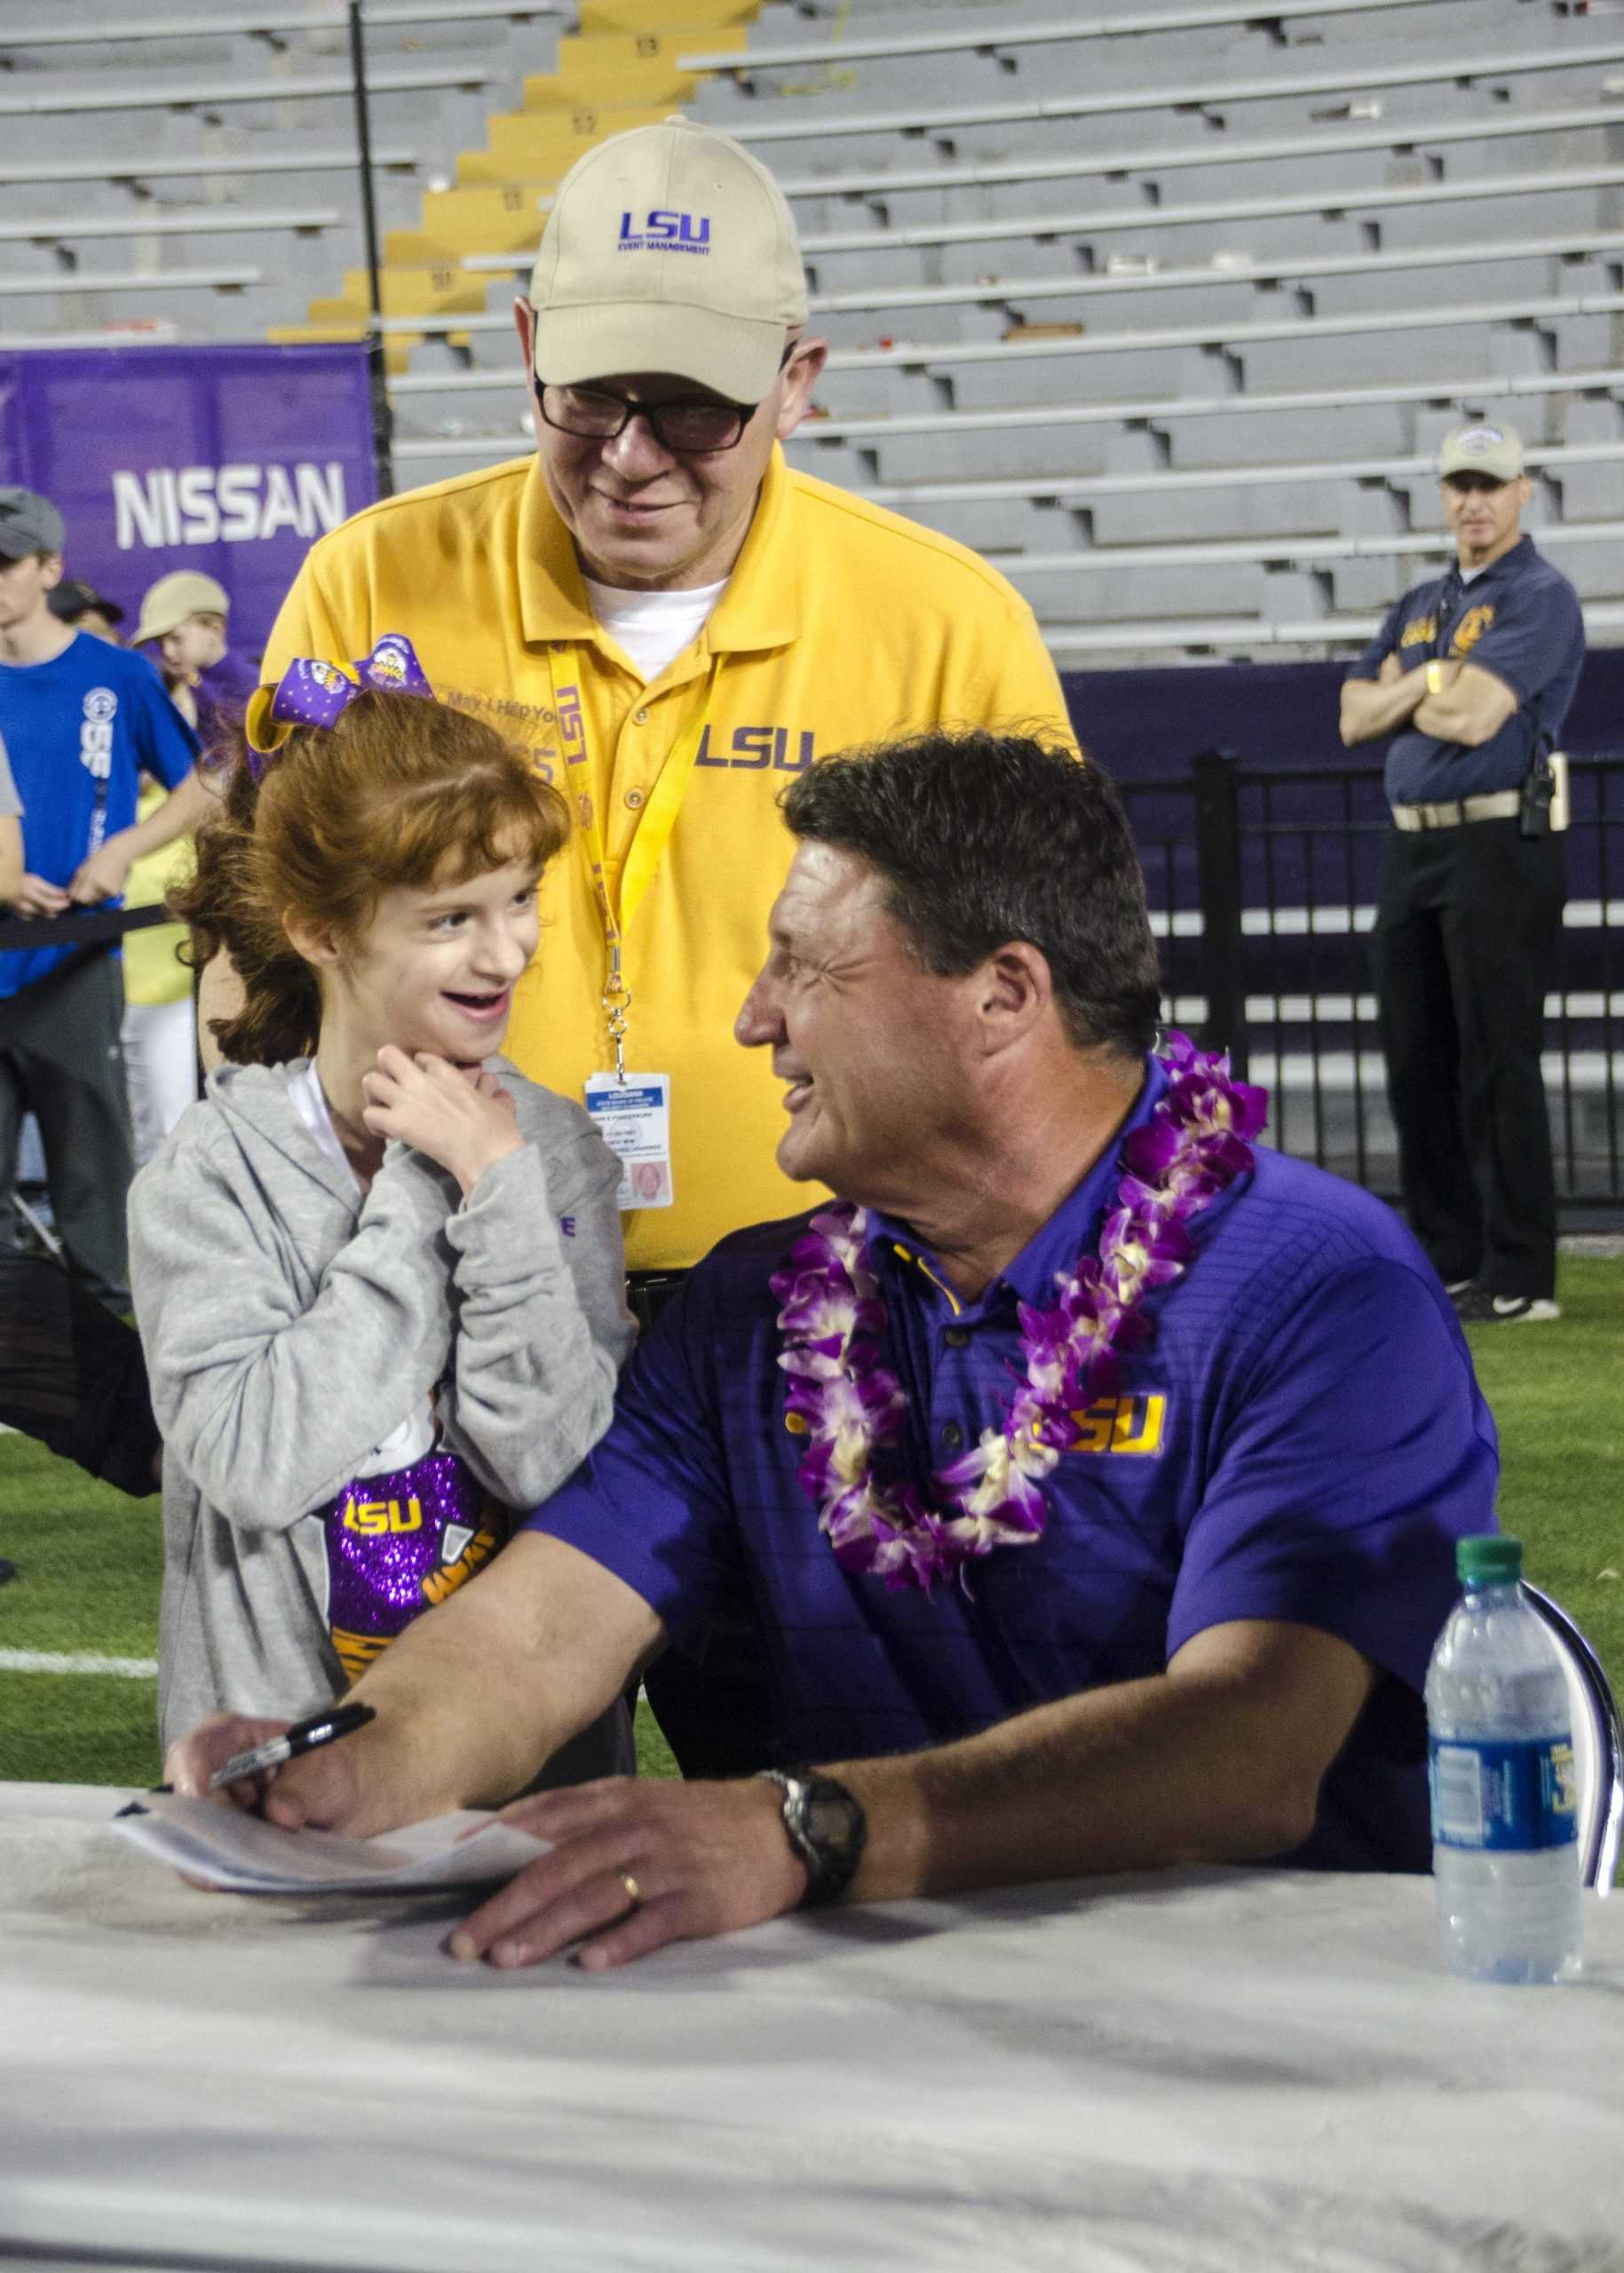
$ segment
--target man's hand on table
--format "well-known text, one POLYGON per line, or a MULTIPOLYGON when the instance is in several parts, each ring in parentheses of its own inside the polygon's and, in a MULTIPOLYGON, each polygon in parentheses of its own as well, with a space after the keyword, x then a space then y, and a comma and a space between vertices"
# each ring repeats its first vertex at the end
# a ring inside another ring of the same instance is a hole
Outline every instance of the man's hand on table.
POLYGON ((502 1820, 552 1842, 553 1852, 539 1859, 471 1915, 447 1944, 454 1956, 509 1968, 536 1962, 579 1941, 578 1964, 593 1971, 619 1966, 677 1939, 705 1937, 753 1925, 795 1908, 805 1889, 807 1873, 786 1839, 778 1787, 763 1780, 688 1783, 615 1778, 527 1797, 503 1810, 502 1820))
MULTIPOLYGON (((596 1970, 622 1965, 673 1940, 709 1936, 763 1921, 796 1907, 805 1889, 806 1873, 786 1838, 778 1787, 763 1780, 696 1783, 614 1778, 527 1797, 504 1809, 501 1819, 551 1842, 554 1851, 535 1862, 471 1914, 449 1938, 451 1955, 508 1968, 537 1962, 579 1941, 581 1966, 596 1970)), ((169 1749, 163 1772, 178 1794, 230 1802, 283 1828, 348 1828, 362 1810, 357 1739, 330 1745, 250 1781, 210 1794, 209 1777, 234 1754, 286 1731, 289 1720, 224 1714, 212 1715, 169 1749)))

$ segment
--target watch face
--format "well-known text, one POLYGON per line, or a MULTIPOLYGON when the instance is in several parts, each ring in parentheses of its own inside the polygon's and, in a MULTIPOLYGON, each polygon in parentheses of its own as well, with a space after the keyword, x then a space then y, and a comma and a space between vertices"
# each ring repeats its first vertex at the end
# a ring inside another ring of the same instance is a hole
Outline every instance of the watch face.
POLYGON ((803 1905, 816 1905, 836 1898, 852 1878, 860 1864, 867 1839, 867 1818, 860 1800, 835 1780, 778 1769, 761 1771, 783 1792, 782 1821, 789 1843, 807 1871, 807 1883, 803 1905))
POLYGON ((846 1794, 825 1786, 813 1785, 809 1794, 804 1817, 808 1834, 817 1847, 843 1857, 851 1850, 855 1830, 852 1802, 846 1794))

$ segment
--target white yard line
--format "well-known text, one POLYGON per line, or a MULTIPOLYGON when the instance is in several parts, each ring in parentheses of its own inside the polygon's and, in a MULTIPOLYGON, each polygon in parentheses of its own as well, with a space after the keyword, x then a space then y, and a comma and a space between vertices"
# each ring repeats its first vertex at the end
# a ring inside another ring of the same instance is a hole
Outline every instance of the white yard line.
POLYGON ((156 1660, 94 1654, 66 1654, 0 1648, 0 1672, 104 1675, 138 1679, 155 1679, 158 1671, 156 1660))

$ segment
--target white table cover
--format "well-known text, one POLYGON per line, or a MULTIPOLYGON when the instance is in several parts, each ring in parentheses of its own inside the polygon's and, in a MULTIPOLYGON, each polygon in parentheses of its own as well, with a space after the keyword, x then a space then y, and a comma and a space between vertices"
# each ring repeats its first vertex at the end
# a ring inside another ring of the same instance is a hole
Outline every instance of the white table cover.
POLYGON ((594 1978, 561 1961, 520 1975, 456 1966, 440 1953, 453 1904, 221 1897, 193 1891, 102 1827, 123 1794, 91 1788, 0 1786, 0 2263, 47 2251, 52 2264, 377 2269, 377 2273, 757 2273, 902 2267, 1025 2273, 1431 2273, 1624 2269, 1624 1903, 1587 1900, 1590 1961, 1582 1982, 1554 1992, 1457 1984, 1438 1968, 1429 1881, 1230 1870, 1123 1879, 794 1918, 594 1978))

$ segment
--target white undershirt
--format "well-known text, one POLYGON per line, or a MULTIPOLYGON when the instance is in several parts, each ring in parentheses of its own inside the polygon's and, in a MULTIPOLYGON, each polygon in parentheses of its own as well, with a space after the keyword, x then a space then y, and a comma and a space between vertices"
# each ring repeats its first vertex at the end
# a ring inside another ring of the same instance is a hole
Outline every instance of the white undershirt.
POLYGON ((288 1075, 288 1093, 302 1122, 325 1157, 341 1168, 359 1187, 359 1183, 338 1136, 313 1060, 288 1075))
MULTIPOLYGON (((343 1148, 313 1061, 289 1075, 288 1092, 300 1120, 325 1157, 341 1168, 359 1190, 359 1179, 343 1148)), ((391 1472, 422 1458, 433 1448, 437 1434, 432 1405, 425 1399, 424 1406, 397 1426, 368 1453, 354 1471, 358 1477, 391 1472)))
POLYGON ((641 591, 606 586, 587 577, 583 580, 594 615, 602 629, 622 647, 647 681, 652 681, 697 638, 725 589, 727 579, 706 586, 673 591, 641 591))

